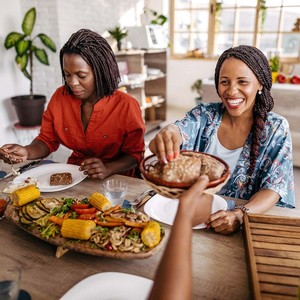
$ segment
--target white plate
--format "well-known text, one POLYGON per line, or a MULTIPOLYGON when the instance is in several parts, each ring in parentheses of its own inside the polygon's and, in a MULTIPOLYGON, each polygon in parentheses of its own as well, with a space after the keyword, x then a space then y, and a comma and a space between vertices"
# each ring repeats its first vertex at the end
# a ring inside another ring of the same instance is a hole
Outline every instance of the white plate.
MULTIPOLYGON (((158 221, 169 225, 173 225, 173 222, 176 215, 179 199, 171 199, 157 194, 151 198, 146 204, 144 208, 145 213, 154 219, 158 221)), ((219 196, 215 194, 213 196, 212 209, 212 213, 213 213, 219 210, 227 210, 227 204, 226 200, 219 196)), ((206 227, 205 224, 199 224, 192 229, 202 229, 206 227)))
POLYGON ((48 164, 42 165, 24 172, 13 180, 13 184, 18 184, 22 183, 29 177, 33 177, 37 179, 39 183, 38 185, 41 192, 54 192, 64 190, 69 188, 77 184, 87 177, 83 172, 79 171, 79 166, 75 165, 60 163, 52 163, 48 164), (62 185, 50 186, 50 178, 51 174, 58 173, 62 173, 65 172, 71 172, 73 181, 70 185, 62 185))
POLYGON ((124 273, 112 272, 105 272, 103 273, 99 273, 88 277, 78 283, 73 287, 65 294, 59 300, 84 300, 88 299, 115 300, 146 300, 151 290, 153 284, 152 280, 134 275, 124 273))

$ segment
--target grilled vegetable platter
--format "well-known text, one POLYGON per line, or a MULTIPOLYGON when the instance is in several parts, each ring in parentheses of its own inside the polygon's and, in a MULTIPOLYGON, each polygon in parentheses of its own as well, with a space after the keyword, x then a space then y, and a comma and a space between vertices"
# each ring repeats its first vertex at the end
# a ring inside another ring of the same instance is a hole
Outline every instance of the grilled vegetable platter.
POLYGON ((96 192, 85 198, 79 199, 69 197, 53 198, 42 197, 38 188, 34 185, 29 185, 15 191, 10 195, 13 205, 10 205, 6 212, 6 217, 10 219, 19 227, 31 234, 47 242, 57 246, 56 257, 60 257, 65 253, 70 250, 98 256, 102 256, 127 259, 140 259, 149 257, 158 251, 161 246, 164 239, 164 228, 157 222, 152 220, 144 213, 131 209, 125 209, 120 206, 113 206, 107 198, 100 193, 96 192))

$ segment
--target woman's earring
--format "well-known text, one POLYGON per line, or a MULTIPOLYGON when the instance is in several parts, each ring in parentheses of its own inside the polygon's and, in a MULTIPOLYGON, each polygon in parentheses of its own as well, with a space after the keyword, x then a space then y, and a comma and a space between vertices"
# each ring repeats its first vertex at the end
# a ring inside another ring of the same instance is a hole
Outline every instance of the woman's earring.
POLYGON ((262 94, 262 90, 259 90, 258 93, 260 96, 262 94))

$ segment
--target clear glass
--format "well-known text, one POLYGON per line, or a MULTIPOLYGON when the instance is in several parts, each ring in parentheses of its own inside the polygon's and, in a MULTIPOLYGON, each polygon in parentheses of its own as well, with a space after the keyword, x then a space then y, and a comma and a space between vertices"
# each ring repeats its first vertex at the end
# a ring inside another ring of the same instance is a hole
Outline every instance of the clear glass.
MULTIPOLYGON (((283 26, 282 30, 285 31, 291 31, 295 28, 295 24, 298 18, 300 18, 300 6, 296 7, 291 7, 283 8, 283 26)), ((300 5, 300 0, 299 3, 300 5)))
POLYGON ((0 299, 3 300, 17 300, 19 296, 20 288, 21 270, 17 267, 15 266, 1 265, 0 272, 0 299))
POLYGON ((109 199, 113 206, 114 205, 122 205, 125 197, 127 193, 128 185, 126 181, 125 180, 115 179, 111 179, 107 180, 103 183, 104 195, 109 199))
POLYGON ((176 33, 178 34, 174 34, 174 52, 178 54, 186 54, 189 49, 189 34, 185 33, 176 33))
POLYGON ((224 33, 226 34, 220 33, 219 32, 216 36, 215 50, 215 54, 218 55, 222 54, 224 51, 233 46, 233 34, 229 33, 224 33))
POLYGON ((268 8, 266 11, 266 16, 265 21, 263 27, 263 31, 276 32, 279 30, 279 25, 280 9, 278 8, 268 8))
POLYGON ((174 30, 177 31, 187 31, 189 30, 191 25, 190 26, 191 15, 190 11, 177 11, 175 12, 174 23, 174 30))
POLYGON ((282 51, 281 55, 287 57, 298 57, 298 56, 300 53, 300 34, 293 33, 295 34, 283 34, 282 37, 282 43, 281 47, 282 51))

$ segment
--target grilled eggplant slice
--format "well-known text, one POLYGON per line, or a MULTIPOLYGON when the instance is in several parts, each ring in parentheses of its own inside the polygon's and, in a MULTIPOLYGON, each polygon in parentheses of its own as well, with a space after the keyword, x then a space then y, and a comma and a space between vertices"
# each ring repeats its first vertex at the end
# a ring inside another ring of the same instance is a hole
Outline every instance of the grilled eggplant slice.
POLYGON ((38 206, 34 204, 32 205, 27 205, 26 208, 26 213, 34 220, 36 220, 46 215, 48 213, 38 207, 38 206))
POLYGON ((62 206, 62 204, 58 199, 54 198, 41 198, 40 203, 42 204, 46 211, 50 212, 53 208, 60 207, 62 206))

